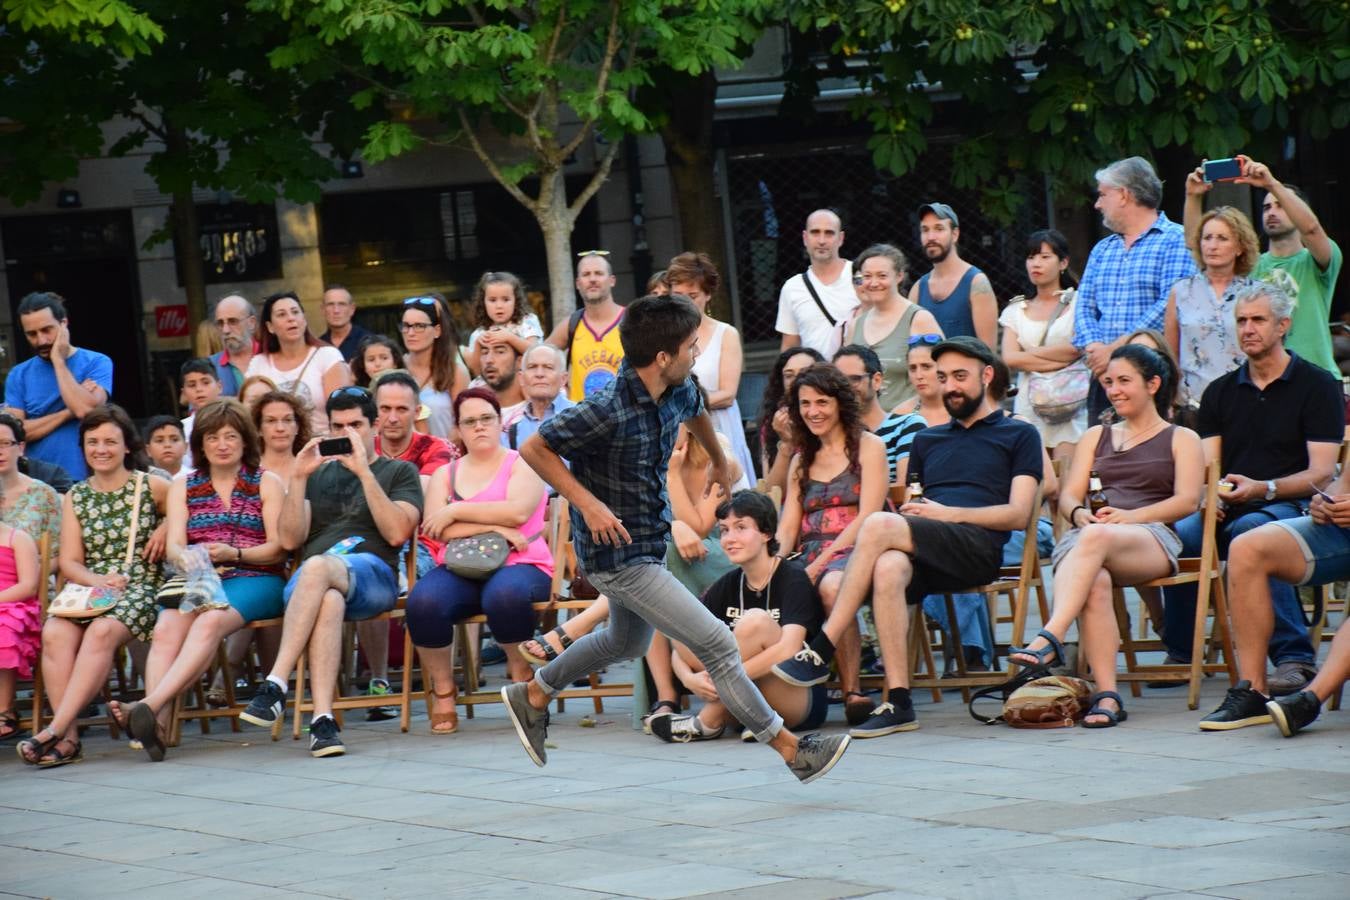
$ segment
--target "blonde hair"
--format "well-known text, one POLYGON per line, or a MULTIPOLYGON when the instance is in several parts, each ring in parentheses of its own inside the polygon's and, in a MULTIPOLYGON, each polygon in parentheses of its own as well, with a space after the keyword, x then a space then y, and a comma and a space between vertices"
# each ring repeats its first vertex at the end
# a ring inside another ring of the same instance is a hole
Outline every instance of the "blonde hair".
MULTIPOLYGON (((1240 251, 1234 262, 1234 274, 1241 276, 1248 275, 1255 267, 1260 252, 1258 239, 1253 226, 1246 214, 1232 206, 1219 206, 1208 211, 1202 216, 1199 234, 1203 235, 1204 226, 1211 221, 1217 219, 1227 224, 1239 245, 1240 251)), ((1203 270, 1204 262, 1199 243, 1192 251, 1198 266, 1203 270)))

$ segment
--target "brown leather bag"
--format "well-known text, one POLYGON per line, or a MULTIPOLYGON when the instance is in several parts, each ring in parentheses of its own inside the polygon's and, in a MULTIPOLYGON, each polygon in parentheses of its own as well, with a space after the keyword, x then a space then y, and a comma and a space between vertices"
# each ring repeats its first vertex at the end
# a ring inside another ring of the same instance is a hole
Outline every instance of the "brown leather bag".
POLYGON ((1015 728, 1041 729, 1072 727, 1082 720, 1087 713, 1092 692, 1091 685, 1085 680, 1070 676, 1052 675, 1043 665, 1024 668, 1017 676, 1001 684, 980 690, 973 695, 969 705, 970 715, 986 725, 1004 722, 1015 728), (996 696, 1003 700, 1002 712, 996 717, 988 717, 975 712, 974 705, 978 700, 996 696))

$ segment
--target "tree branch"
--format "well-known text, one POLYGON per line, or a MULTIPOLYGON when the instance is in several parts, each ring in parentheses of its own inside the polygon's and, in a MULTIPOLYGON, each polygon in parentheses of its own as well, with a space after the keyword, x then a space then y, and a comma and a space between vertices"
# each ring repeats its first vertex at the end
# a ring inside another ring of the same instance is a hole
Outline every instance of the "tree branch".
POLYGON ((536 199, 531 198, 515 184, 506 179, 500 169, 482 145, 463 107, 457 105, 456 110, 464 131, 474 152, 496 181, 500 184, 519 202, 533 213, 537 213, 538 203, 536 199))
POLYGON ((465 7, 469 14, 474 24, 477 28, 483 28, 487 25, 486 21, 476 3, 466 3, 465 7))
POLYGON ((139 122, 150 133, 162 141, 167 141, 166 131, 161 126, 154 123, 142 112, 137 111, 129 114, 129 118, 139 122))
POLYGON ((608 177, 620 146, 620 142, 612 142, 608 146, 596 170, 591 179, 569 206, 569 215, 575 218, 589 201, 593 198, 608 177))
MULTIPOLYGON (((616 0, 612 0, 611 5, 612 12, 606 40, 605 53, 596 80, 595 96, 599 103, 606 90, 615 59, 619 51, 619 25, 620 3, 616 0)), ((561 157, 565 159, 577 151, 586 138, 593 123, 589 122, 562 148, 561 157)))

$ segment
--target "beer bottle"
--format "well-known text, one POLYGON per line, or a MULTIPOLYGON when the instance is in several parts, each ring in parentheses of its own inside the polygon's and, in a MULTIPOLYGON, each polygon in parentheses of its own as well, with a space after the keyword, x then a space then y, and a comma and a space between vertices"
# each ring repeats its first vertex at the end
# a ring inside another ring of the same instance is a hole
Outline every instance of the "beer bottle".
POLYGON ((919 503, 924 502, 924 490, 917 473, 910 473, 908 480, 908 487, 907 502, 914 503, 919 503))
POLYGON ((1102 509, 1108 505, 1108 498, 1104 491, 1101 479, 1097 471, 1093 469, 1090 473, 1089 492, 1087 499, 1087 506, 1094 517, 1102 509))

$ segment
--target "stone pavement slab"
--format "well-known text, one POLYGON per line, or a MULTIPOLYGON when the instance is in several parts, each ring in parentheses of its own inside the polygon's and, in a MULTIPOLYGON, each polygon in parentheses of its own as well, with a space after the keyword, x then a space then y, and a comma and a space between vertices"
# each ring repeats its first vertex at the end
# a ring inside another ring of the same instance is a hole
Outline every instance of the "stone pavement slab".
MULTIPOLYGON (((553 718, 549 767, 540 770, 527 760, 499 706, 480 707, 454 737, 432 738, 421 713, 406 736, 392 723, 347 722, 348 756, 314 761, 301 740, 272 742, 261 731, 189 733, 160 765, 95 731, 85 736, 85 763, 39 772, 6 755, 0 766, 0 894, 33 897, 470 897, 732 897, 816 900, 829 897, 999 898, 1089 897, 1093 900, 1192 896, 1290 900, 1350 897, 1350 712, 1329 712, 1296 740, 1283 740, 1271 726, 1201 735, 1195 722, 1221 698, 1220 679, 1208 679, 1200 711, 1187 711, 1180 691, 1150 691, 1126 701, 1132 716, 1120 729, 1034 732, 976 725, 953 693, 941 705, 919 698, 920 731, 855 743, 831 776, 802 787, 768 749, 731 741, 669 746, 629 729, 630 701, 610 699, 595 728, 577 727, 588 709, 577 703, 553 718)), ((843 727, 837 706, 824 730, 843 727)))

